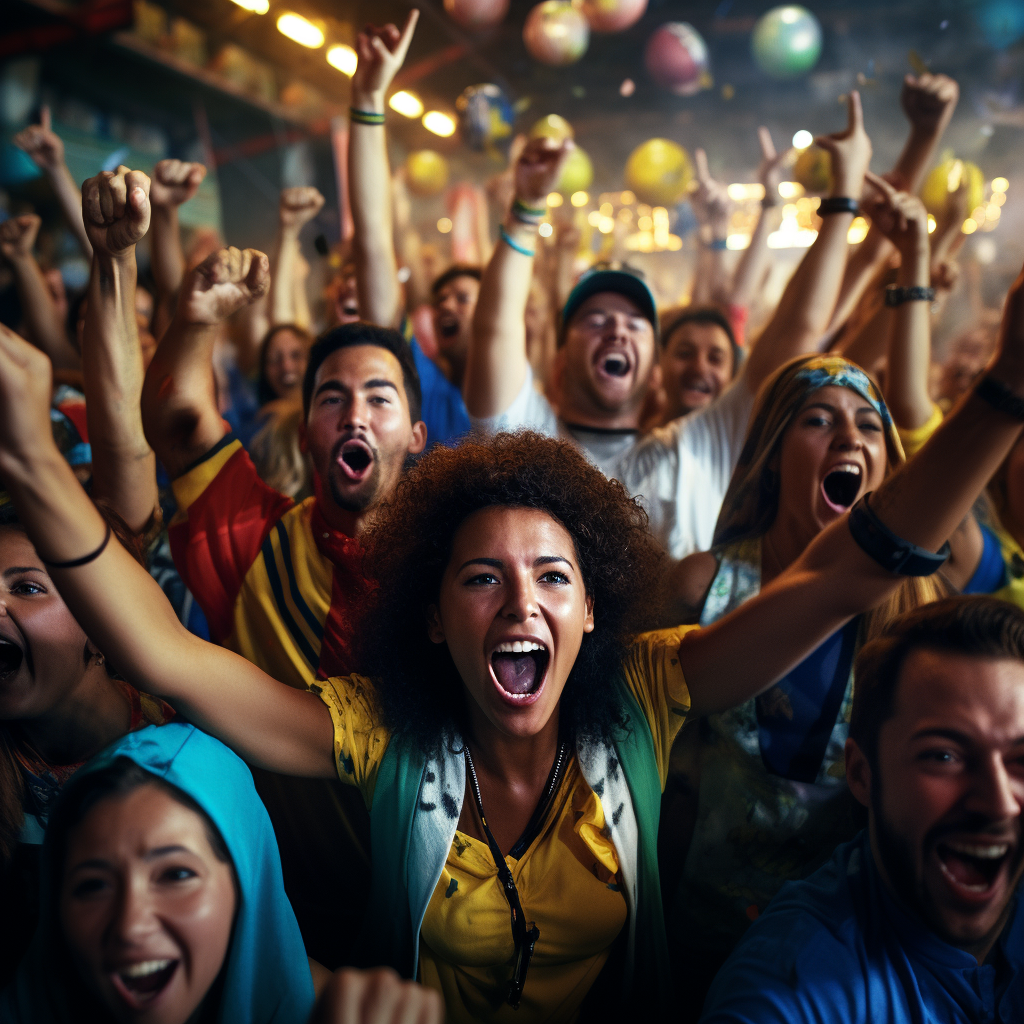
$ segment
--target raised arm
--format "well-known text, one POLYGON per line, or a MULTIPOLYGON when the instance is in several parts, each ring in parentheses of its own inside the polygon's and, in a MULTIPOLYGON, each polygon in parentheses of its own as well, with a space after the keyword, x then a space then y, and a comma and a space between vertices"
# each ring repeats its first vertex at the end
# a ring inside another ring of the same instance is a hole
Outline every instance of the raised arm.
POLYGON ((54 444, 49 426, 50 366, 43 354, 0 325, 0 475, 41 557, 49 563, 49 572, 77 621, 126 679, 140 689, 165 698, 195 724, 226 742, 247 761, 268 769, 289 774, 330 777, 334 774, 331 718, 326 707, 315 694, 279 683, 239 656, 192 636, 180 623, 156 582, 112 537, 103 547, 106 526, 54 444), (73 561, 103 548, 99 554, 75 568, 60 568, 53 563, 73 561))
POLYGON ((698 148, 694 152, 697 189, 690 195, 690 204, 699 223, 698 242, 699 248, 692 297, 693 305, 722 304, 728 300, 728 276, 725 263, 725 251, 732 205, 725 185, 713 178, 710 172, 705 150, 698 148))
POLYGON ((144 373, 135 312, 136 263, 135 248, 151 224, 150 180, 144 173, 120 167, 116 173, 104 172, 82 184, 83 217, 93 252, 86 307, 82 359, 89 436, 93 455, 93 498, 107 500, 133 530, 144 531, 158 507, 155 456, 144 436, 140 404, 144 373))
POLYGON ((364 123, 356 113, 351 120, 348 156, 349 194, 354 226, 353 253, 356 265, 360 315, 362 319, 388 327, 397 326, 403 314, 392 227, 391 180, 383 121, 386 108, 386 93, 405 58, 420 14, 414 8, 409 14, 402 31, 391 23, 380 29, 371 26, 359 34, 357 42, 358 62, 352 81, 352 106, 355 111, 370 115, 369 122, 381 118, 380 123, 364 123))
POLYGON ((221 325, 231 314, 265 294, 269 286, 269 260, 256 250, 228 248, 213 254, 187 275, 179 293, 175 316, 158 347, 144 380, 142 409, 146 436, 172 479, 182 474, 191 464, 207 453, 228 430, 218 411, 212 358, 214 345, 221 325))
MULTIPOLYGON (((683 639, 679 656, 692 700, 693 713, 717 712, 750 698, 776 681, 850 618, 877 605, 898 585, 900 578, 887 572, 856 544, 845 515, 821 532, 798 560, 755 597, 710 627, 683 639)), ((971 505, 1016 442, 1024 422, 999 411, 971 390, 919 452, 871 496, 871 509, 896 536, 931 551, 937 551, 969 512, 971 505)), ((999 349, 987 375, 1024 401, 1024 270, 1010 291, 1004 313, 999 349)))
POLYGON ((181 246, 178 208, 195 195, 207 172, 203 164, 165 158, 154 166, 149 199, 152 207, 151 266, 157 290, 153 322, 154 336, 160 337, 173 316, 177 294, 182 282, 185 270, 185 261, 181 246))
POLYGON ((323 195, 314 187, 290 187, 282 190, 279 203, 279 226, 273 264, 269 303, 271 326, 301 323, 296 301, 301 257, 299 238, 302 228, 319 213, 325 202, 323 195))
POLYGON ((546 207, 546 197, 553 190, 572 145, 571 140, 559 144, 549 137, 529 140, 514 164, 515 200, 504 220, 499 240, 484 272, 473 321, 473 336, 469 349, 463 389, 467 408, 471 415, 480 418, 497 415, 507 409, 522 388, 528 368, 524 317, 529 294, 539 224, 546 207))
POLYGON ((91 259, 92 251, 84 226, 81 205, 81 193, 66 165, 63 141, 51 130, 51 117, 49 107, 44 105, 41 109, 40 125, 29 126, 14 136, 14 144, 26 152, 47 177, 56 195, 64 217, 87 259, 91 259))
MULTIPOLYGON (((853 218, 852 212, 838 212, 824 217, 817 237, 787 285, 775 313, 754 346, 742 372, 748 386, 754 391, 780 365, 790 359, 815 349, 825 332, 838 296, 847 254, 847 234, 853 218)), ((843 133, 818 138, 817 143, 828 151, 832 157, 833 183, 831 198, 859 199, 872 151, 870 140, 865 132, 859 92, 852 91, 848 100, 848 127, 843 133)))
POLYGON ((69 341, 65 324, 59 313, 41 270, 33 254, 34 243, 41 223, 40 218, 32 213, 5 220, 0 226, 0 251, 13 270, 29 339, 49 356, 55 368, 62 370, 80 370, 80 357, 69 341))

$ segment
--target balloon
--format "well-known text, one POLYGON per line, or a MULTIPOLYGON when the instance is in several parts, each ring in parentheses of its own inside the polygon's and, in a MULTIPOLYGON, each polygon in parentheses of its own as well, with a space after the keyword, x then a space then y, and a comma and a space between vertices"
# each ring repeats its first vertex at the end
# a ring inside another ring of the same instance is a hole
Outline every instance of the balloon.
POLYGON ((558 192, 571 195, 573 193, 586 190, 593 182, 593 168, 590 158, 582 148, 576 147, 569 154, 556 188, 558 192))
POLYGON ((1005 49, 1024 36, 1024 4, 1019 0, 991 0, 976 10, 976 18, 986 40, 994 49, 1005 49))
POLYGON ((593 31, 608 33, 624 30, 637 22, 645 12, 648 0, 583 0, 581 7, 593 31))
POLYGON ((484 151, 503 141, 511 138, 514 115, 509 100, 498 86, 491 84, 481 84, 466 88, 456 101, 456 108, 459 113, 463 140, 474 150, 484 151))
POLYGON ((444 0, 444 7, 449 16, 461 26, 472 31, 479 31, 493 26, 502 21, 508 12, 509 0, 444 0))
POLYGON ((811 70, 819 60, 822 44, 822 34, 820 24, 814 15, 805 8, 797 5, 787 5, 774 8, 762 16, 755 25, 751 42, 754 59, 762 70, 773 77, 783 79, 797 77, 811 70))
POLYGON ((670 140, 655 138, 642 144, 633 151, 626 164, 625 179, 627 186, 641 202, 653 205, 672 206, 684 197, 693 178, 693 169, 689 156, 683 148, 670 140))
POLYGON ((657 29, 648 40, 644 54, 645 65, 652 79, 660 86, 678 95, 692 95, 711 84, 708 71, 708 50, 703 38, 690 24, 679 22, 669 22, 657 29))
POLYGON ((529 138, 549 137, 560 143, 565 140, 574 138, 574 132, 568 121, 556 114, 551 114, 539 120, 534 124, 529 133, 529 138))
POLYGON ((589 40, 589 23, 584 15, 566 0, 545 0, 531 9, 524 26, 523 37, 527 49, 536 60, 553 66, 563 66, 575 62, 585 53, 589 40))
POLYGON ((794 178, 807 192, 819 194, 829 192, 832 182, 831 159, 828 151, 817 146, 812 145, 799 153, 794 166, 794 178))
POLYGON ((418 196, 431 197, 440 193, 445 187, 448 181, 449 170, 447 160, 435 151, 427 149, 410 153, 405 162, 410 190, 418 196))
POLYGON ((943 161, 928 174, 921 192, 921 197, 929 213, 938 218, 943 214, 948 194, 957 189, 962 181, 966 182, 967 192, 967 212, 974 210, 983 203, 985 178, 976 163, 950 158, 943 161))

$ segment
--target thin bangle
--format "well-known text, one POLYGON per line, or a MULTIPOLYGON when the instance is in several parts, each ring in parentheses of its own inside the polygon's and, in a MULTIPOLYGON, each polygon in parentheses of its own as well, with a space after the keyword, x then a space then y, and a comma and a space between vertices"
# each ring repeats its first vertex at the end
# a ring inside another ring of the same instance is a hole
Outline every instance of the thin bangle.
POLYGON ((69 569, 82 566, 97 559, 103 552, 107 546, 110 540, 112 531, 110 525, 106 523, 106 530, 104 538, 100 545, 92 552, 79 558, 60 562, 52 562, 45 559, 41 559, 44 565, 53 569, 69 569))
POLYGON ((515 251, 527 257, 531 258, 535 256, 535 251, 527 248, 514 240, 504 226, 505 225, 499 225, 499 235, 502 241, 515 251))
POLYGON ((385 122, 385 114, 371 111, 365 111, 350 107, 350 120, 355 123, 366 125, 383 125, 385 122))
POLYGON ((512 211, 537 220, 543 219, 547 212, 546 206, 538 208, 529 206, 517 198, 513 202, 512 207, 512 211))

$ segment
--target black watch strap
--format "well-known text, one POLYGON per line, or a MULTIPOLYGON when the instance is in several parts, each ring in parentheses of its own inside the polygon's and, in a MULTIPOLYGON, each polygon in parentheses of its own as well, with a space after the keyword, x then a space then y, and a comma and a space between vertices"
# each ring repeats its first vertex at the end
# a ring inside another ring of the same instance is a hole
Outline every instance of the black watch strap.
POLYGON ((890 307, 894 307, 910 301, 934 301, 936 293, 934 288, 930 287, 916 286, 903 287, 895 285, 889 285, 885 291, 885 304, 890 307))
POLYGON ((866 495, 855 504, 849 515, 849 529, 858 545, 883 568, 896 575, 911 576, 930 576, 941 567, 949 557, 950 551, 947 541, 937 554, 901 538, 894 533, 875 515, 869 504, 870 493, 866 495))
POLYGON ((821 200, 816 212, 821 218, 831 214, 850 213, 856 216, 860 213, 859 201, 852 197, 828 197, 821 200))
POLYGON ((1020 421, 1024 421, 1024 400, 1018 396, 1006 386, 988 375, 984 375, 975 387, 975 394, 999 411, 1011 416, 1020 421))

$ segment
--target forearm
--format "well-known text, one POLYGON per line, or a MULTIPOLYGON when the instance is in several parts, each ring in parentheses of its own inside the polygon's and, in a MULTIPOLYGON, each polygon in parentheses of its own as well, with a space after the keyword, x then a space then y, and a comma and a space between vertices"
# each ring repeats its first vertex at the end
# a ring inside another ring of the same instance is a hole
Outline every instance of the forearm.
POLYGON ((931 162, 948 122, 944 119, 934 130, 913 127, 895 165, 887 176, 900 191, 917 192, 923 182, 926 170, 931 162))
POLYGON ((733 280, 730 298, 731 305, 746 307, 750 306, 763 279, 769 263, 770 255, 767 242, 775 223, 774 206, 762 207, 748 247, 743 252, 733 280))
POLYGON ((93 454, 93 493, 96 498, 108 501, 134 531, 144 530, 158 504, 155 455, 146 440, 142 425, 141 398, 144 375, 135 319, 134 298, 137 274, 134 250, 119 259, 95 253, 88 291, 82 358, 89 436, 93 454))
POLYGON ((81 190, 74 181, 65 163, 45 172, 56 195, 67 224, 87 259, 91 260, 93 253, 92 246, 86 233, 83 219, 81 190))
POLYGON ((835 331, 847 324, 882 267, 886 265, 894 250, 891 243, 873 226, 864 241, 851 252, 845 266, 842 282, 829 325, 830 330, 835 331))
POLYGON ((55 369, 64 370, 77 370, 81 368, 81 360, 68 338, 65 324, 58 311, 40 268, 33 255, 29 254, 10 260, 12 266, 30 340, 39 348, 48 355, 55 369))
MULTIPOLYGON (((888 406, 897 425, 912 430, 924 425, 932 415, 932 403, 929 395, 928 384, 931 354, 930 303, 922 300, 905 302, 890 312, 891 326, 889 335, 885 395, 888 406)), ((930 281, 930 256, 926 239, 912 256, 904 255, 897 277, 897 286, 928 288, 930 281)))
POLYGON ((269 300, 270 310, 270 326, 296 323, 294 278, 298 264, 299 248, 298 231, 290 226, 282 226, 278 234, 272 266, 271 284, 269 300))
POLYGON ((180 288, 184 276, 185 264, 183 252, 181 247, 178 208, 174 204, 153 205, 151 224, 151 267, 158 294, 157 298, 173 298, 180 288))
POLYGON ((505 221, 505 232, 512 238, 513 246, 503 237, 498 243, 483 275, 473 322, 473 335, 468 354, 463 395, 470 414, 479 418, 500 414, 510 405, 523 386, 527 371, 526 340, 524 319, 531 281, 533 256, 524 254, 520 249, 533 253, 537 242, 537 228, 520 223, 510 216, 505 221))

